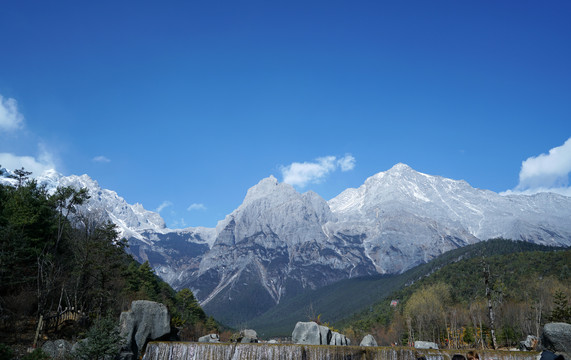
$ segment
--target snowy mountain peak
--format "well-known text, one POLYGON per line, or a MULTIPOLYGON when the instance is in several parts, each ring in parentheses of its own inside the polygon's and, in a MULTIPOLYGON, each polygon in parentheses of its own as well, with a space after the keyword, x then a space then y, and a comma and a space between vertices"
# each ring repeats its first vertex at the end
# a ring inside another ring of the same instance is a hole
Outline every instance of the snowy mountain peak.
POLYGON ((369 179, 380 179, 388 177, 391 178, 416 179, 426 178, 432 176, 417 171, 408 165, 403 163, 396 163, 393 167, 386 171, 378 173, 370 177, 369 179))
POLYGON ((44 171, 40 176, 40 177, 52 179, 57 180, 64 176, 63 175, 55 170, 56 169, 51 169, 44 171))
POLYGON ((392 168, 387 171, 391 173, 399 172, 410 171, 415 171, 411 167, 406 164, 402 163, 396 163, 392 168))
POLYGON ((120 196, 114 191, 101 188, 98 182, 90 177, 86 174, 65 176, 54 170, 49 170, 36 177, 38 184, 46 186, 48 192, 53 193, 58 186, 70 186, 77 189, 82 188, 87 188, 90 198, 84 206, 88 210, 98 209, 104 212, 109 219, 117 225, 121 236, 143 239, 141 232, 149 230, 163 232, 166 228, 165 222, 159 214, 151 211, 145 210, 141 204, 130 205, 120 196))
POLYGON ((258 199, 270 196, 290 196, 293 194, 297 194, 296 190, 290 185, 285 183, 279 183, 277 179, 272 175, 268 177, 263 179, 257 184, 249 189, 244 200, 243 205, 250 204, 258 199))

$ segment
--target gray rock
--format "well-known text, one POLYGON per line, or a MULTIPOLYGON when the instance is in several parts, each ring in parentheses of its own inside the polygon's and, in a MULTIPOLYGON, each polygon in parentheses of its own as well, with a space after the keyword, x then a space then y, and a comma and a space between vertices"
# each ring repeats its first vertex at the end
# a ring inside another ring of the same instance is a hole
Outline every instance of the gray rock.
POLYGON ((571 324, 563 323, 549 323, 544 326, 540 341, 542 350, 548 350, 556 353, 560 353, 571 354, 571 324))
POLYGON ((337 332, 332 332, 332 335, 329 345, 344 345, 343 342, 343 336, 337 332))
POLYGON ((72 349, 71 347, 71 352, 72 354, 78 351, 81 347, 82 346, 86 346, 90 340, 87 338, 85 339, 80 340, 73 344, 72 349))
POLYGON ((331 330, 327 327, 325 326, 319 325, 320 339, 320 344, 323 345, 329 345, 331 342, 332 334, 331 330))
POLYGON ((538 343, 538 339, 537 337, 532 335, 528 335, 525 341, 521 341, 520 344, 520 350, 524 351, 528 351, 535 350, 536 347, 538 343))
POLYGON ((433 342, 421 341, 415 341, 414 343, 414 347, 418 349, 439 349, 438 345, 437 344, 433 342))
POLYGON ((316 345, 321 345, 321 336, 320 329, 318 324, 314 322, 297 322, 292 334, 292 339, 293 343, 297 344, 316 345))
POLYGON ((133 353, 129 352, 122 352, 124 351, 120 352, 118 360, 137 360, 134 355, 133 353))
POLYGON ((217 343, 221 342, 220 341, 219 336, 218 334, 211 334, 200 337, 198 340, 198 342, 217 343))
POLYGON ((120 325, 121 335, 125 338, 126 343, 123 349, 132 352, 136 359, 149 340, 155 340, 169 333, 170 333, 170 317, 167 307, 162 304, 150 301, 142 300, 132 302, 130 311, 122 312, 120 318, 120 325))
POLYGON ((255 330, 249 329, 245 329, 240 331, 240 338, 241 338, 240 342, 243 343, 257 343, 258 341, 257 333, 255 330))
POLYGON ((243 336, 257 339, 257 333, 255 330, 249 329, 244 329, 240 331, 240 335, 243 336))
POLYGON ((56 349, 53 341, 46 341, 42 346, 41 348, 42 350, 43 351, 51 357, 55 357, 56 355, 56 349))
POLYGON ((328 343, 328 345, 345 346, 351 345, 350 344, 350 340, 343 334, 337 333, 339 332, 331 332, 331 337, 328 343))
POLYGON ((64 359, 69 355, 72 350, 72 344, 67 341, 62 339, 60 339, 53 341, 48 341, 42 345, 42 350, 48 355, 55 359, 64 359))
POLYGON ((377 347, 378 345, 375 339, 371 334, 367 334, 362 340, 360 344, 360 346, 370 346, 377 347))

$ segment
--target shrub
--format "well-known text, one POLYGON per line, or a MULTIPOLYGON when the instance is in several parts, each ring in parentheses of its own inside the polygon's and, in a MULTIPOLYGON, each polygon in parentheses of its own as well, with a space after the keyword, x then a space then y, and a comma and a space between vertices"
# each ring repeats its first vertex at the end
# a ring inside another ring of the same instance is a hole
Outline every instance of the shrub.
POLYGON ((107 316, 96 321, 94 325, 89 329, 86 335, 86 341, 82 341, 74 355, 76 359, 83 360, 103 360, 107 357, 117 355, 124 340, 121 335, 117 325, 117 321, 110 316, 107 316))
POLYGON ((22 360, 47 360, 52 358, 41 349, 39 348, 32 351, 34 352, 29 353, 22 357, 22 360))
POLYGON ((13 357, 13 353, 12 349, 8 346, 2 343, 0 343, 0 359, 7 360, 11 360, 13 357))

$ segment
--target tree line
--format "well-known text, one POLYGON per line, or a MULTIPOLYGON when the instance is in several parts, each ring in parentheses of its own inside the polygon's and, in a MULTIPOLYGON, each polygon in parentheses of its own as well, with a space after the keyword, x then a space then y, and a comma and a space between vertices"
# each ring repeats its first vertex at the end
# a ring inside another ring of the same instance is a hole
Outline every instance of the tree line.
POLYGON ((214 319, 207 317, 190 290, 186 289, 177 292, 156 276, 147 261, 141 265, 126 253, 127 241, 119 238, 116 227, 103 211, 88 211, 84 205, 90 198, 87 189, 77 189, 70 187, 58 187, 53 193, 29 177, 31 173, 21 169, 14 172, 14 186, 0 184, 0 342, 17 341, 18 332, 23 332, 28 320, 53 315, 67 308, 83 311, 87 322, 110 315, 118 319, 119 312, 127 310, 132 300, 151 300, 164 303, 171 312, 173 325, 183 329, 182 333, 185 339, 192 340, 208 331, 216 331, 218 326, 214 319))
MULTIPOLYGON (((395 344, 407 345, 417 340, 434 341, 444 347, 455 348, 486 348, 515 346, 528 335, 539 336, 545 323, 553 321, 571 322, 571 307, 568 300, 571 296, 569 265, 571 261, 571 249, 556 251, 529 251, 467 259, 442 267, 431 274, 393 293, 367 311, 361 313, 352 319, 347 326, 349 330, 361 333, 373 332, 384 345, 395 344), (485 268, 489 273, 488 285, 485 280, 485 268)), ((502 240, 493 246, 502 246, 502 240)))

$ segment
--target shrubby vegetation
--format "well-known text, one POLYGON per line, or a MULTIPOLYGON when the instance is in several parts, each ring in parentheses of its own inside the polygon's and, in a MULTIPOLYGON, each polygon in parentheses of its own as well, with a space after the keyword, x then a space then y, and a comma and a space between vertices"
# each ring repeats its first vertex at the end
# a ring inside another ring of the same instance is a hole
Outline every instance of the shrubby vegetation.
POLYGON ((535 248, 523 242, 513 242, 506 240, 492 240, 488 243, 477 244, 473 248, 493 247, 494 251, 483 256, 475 256, 434 269, 429 276, 420 277, 399 290, 391 294, 368 310, 357 315, 347 324, 347 328, 360 334, 370 332, 375 334, 380 343, 387 345, 391 343, 406 344, 415 340, 424 340, 438 342, 444 347, 458 348, 469 347, 492 347, 491 330, 484 278, 484 265, 490 269, 491 304, 495 317, 495 333, 499 347, 514 347, 528 335, 539 336, 544 324, 551 321, 571 322, 571 308, 567 300, 571 297, 571 280, 569 274, 569 265, 571 261, 571 250, 543 248, 539 251, 527 251, 535 248), (396 307, 390 305, 392 299, 399 301, 396 307), (501 248, 514 250, 514 252, 500 251, 501 248))
MULTIPOLYGON (((111 314, 116 321, 120 312, 128 309, 131 301, 141 299, 161 302, 168 306, 173 318, 173 325, 184 328, 183 335, 188 339, 193 339, 207 331, 216 331, 217 323, 203 312, 190 290, 184 289, 177 293, 171 287, 156 276, 148 263, 138 264, 125 251, 126 241, 119 238, 114 224, 107 220, 105 214, 82 211, 80 206, 90 197, 85 189, 77 190, 70 187, 60 187, 52 195, 43 187, 28 178, 29 173, 22 169, 17 172, 17 186, 0 185, 0 343, 18 342, 23 332, 34 329, 40 315, 46 318, 67 308, 83 311, 86 325, 111 314)), ((5 352, 5 347, 0 345, 0 350, 5 352)))
MULTIPOLYGON (((492 239, 446 252, 428 263, 420 265, 401 274, 391 275, 377 275, 343 280, 315 290, 309 290, 294 297, 286 299, 263 315, 250 321, 249 325, 265 336, 285 336, 290 334, 297 321, 314 319, 320 314, 323 321, 330 323, 347 335, 354 333, 352 339, 360 341, 362 336, 371 329, 379 333, 383 344, 388 345, 392 342, 398 341, 402 343, 400 334, 408 334, 406 323, 402 313, 408 297, 433 274, 440 276, 439 281, 450 287, 450 302, 455 303, 460 300, 466 303, 485 300, 485 291, 483 271, 481 260, 498 257, 497 261, 489 262, 493 286, 498 278, 504 278, 503 267, 495 268, 496 264, 514 261, 511 257, 538 258, 533 262, 514 262, 513 280, 503 280, 505 286, 509 288, 523 289, 539 279, 534 280, 532 274, 536 273, 545 279, 546 285, 551 281, 547 278, 551 275, 565 284, 569 284, 569 260, 561 261, 561 248, 540 245, 522 241, 513 241, 502 239, 492 239), (397 308, 390 307, 390 303, 392 299, 400 301, 397 308), (537 266, 534 262, 544 262, 537 266), (552 262, 553 257, 560 259, 552 262), (454 264, 453 268, 445 268, 454 264)), ((545 306, 541 314, 545 315, 545 306)), ((513 270, 506 268, 508 273, 513 270)))

